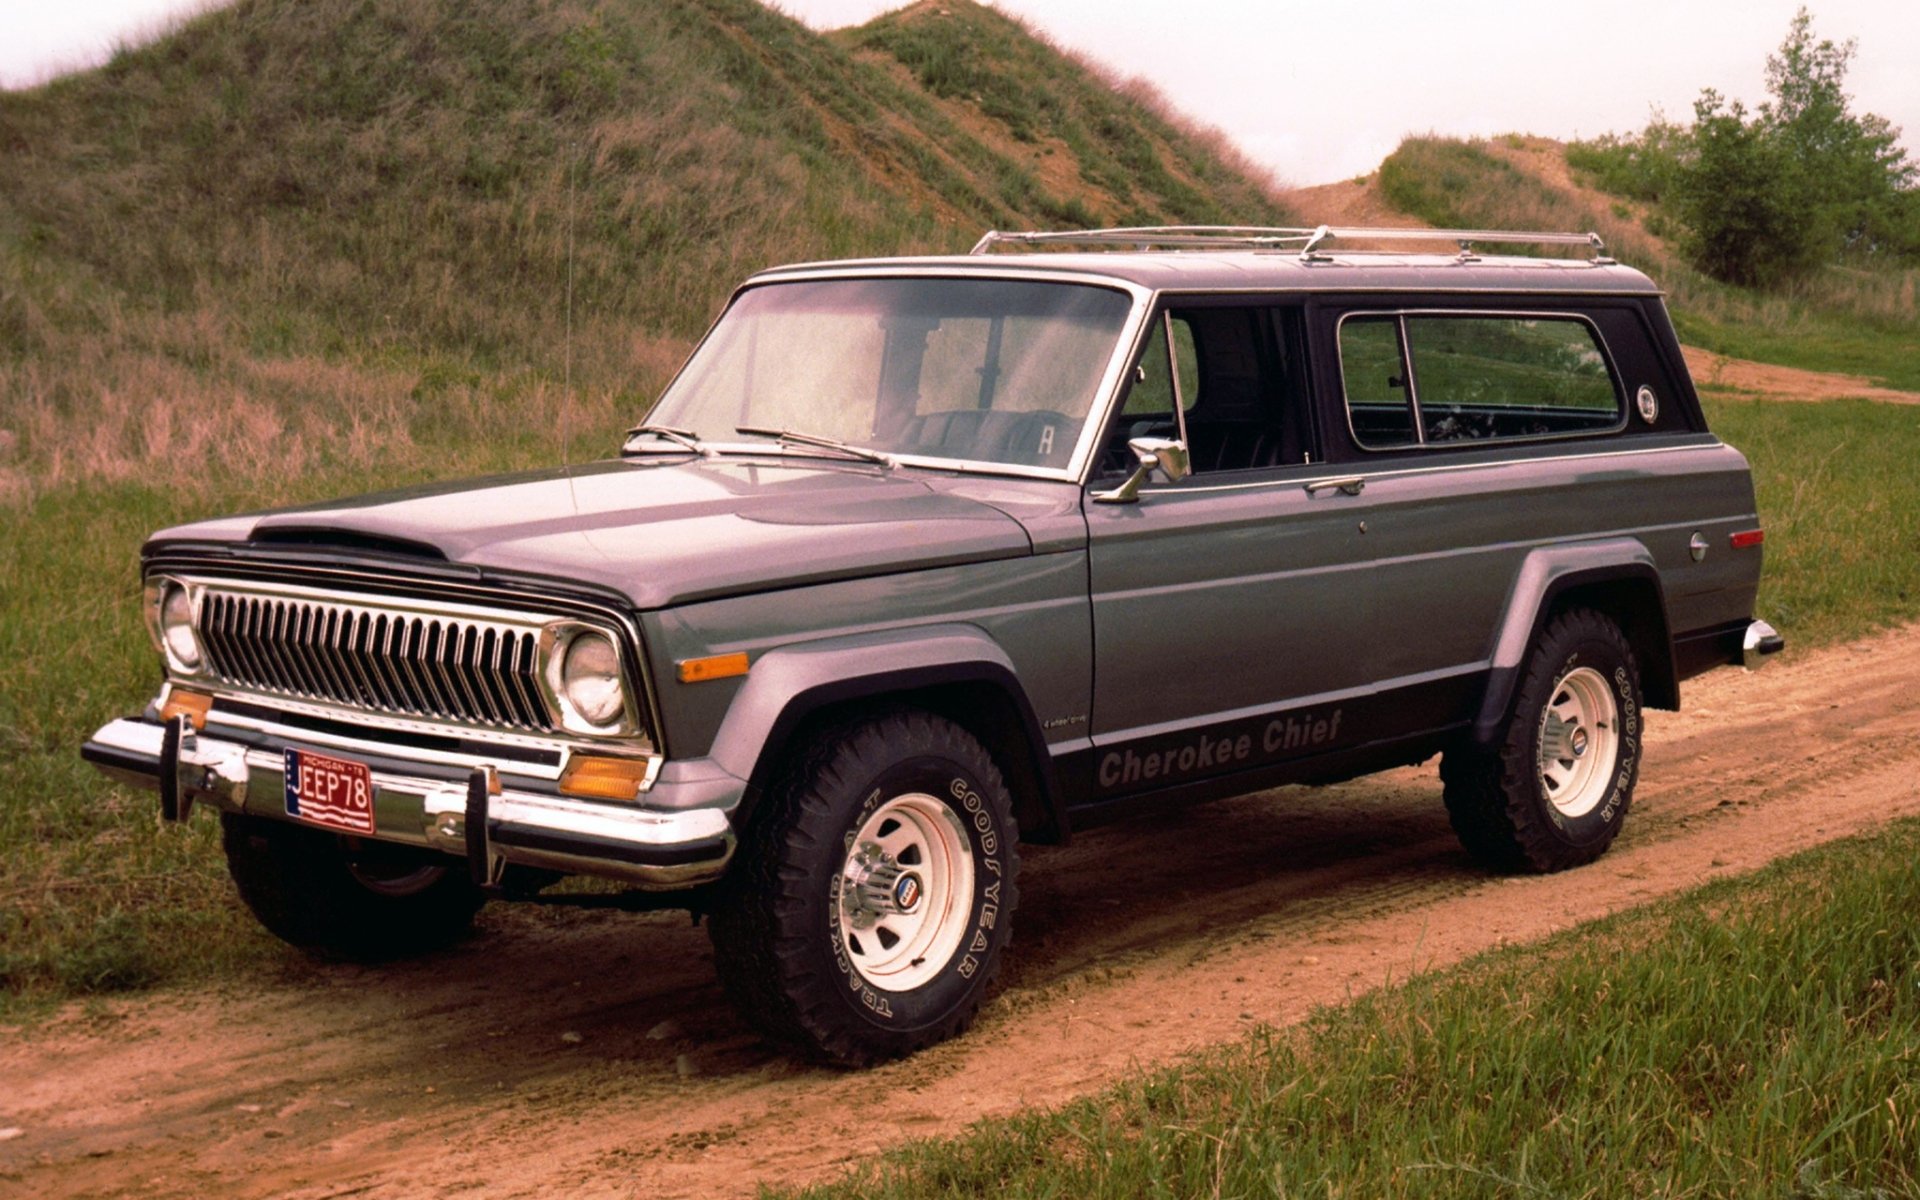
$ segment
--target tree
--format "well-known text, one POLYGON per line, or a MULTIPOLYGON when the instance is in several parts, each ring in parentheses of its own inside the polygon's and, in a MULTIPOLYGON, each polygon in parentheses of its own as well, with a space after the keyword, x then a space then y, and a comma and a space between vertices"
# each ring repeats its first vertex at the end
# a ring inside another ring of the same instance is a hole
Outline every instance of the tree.
POLYGON ((1808 10, 1800 8, 1778 53, 1767 60, 1767 86, 1773 100, 1762 108, 1761 119, 1788 154, 1795 192, 1808 203, 1808 217, 1819 225, 1818 238, 1841 253, 1871 253, 1886 249, 1912 249, 1912 230, 1898 230, 1900 210, 1913 211, 1899 199, 1916 183, 1916 169, 1898 144, 1899 130, 1877 114, 1853 115, 1844 87, 1846 73, 1857 52, 1857 41, 1815 40, 1808 10))
MULTIPOLYGON (((1920 177, 1898 142, 1900 131, 1878 115, 1854 115, 1843 84, 1857 44, 1816 38, 1808 10, 1801 8, 1778 52, 1767 60, 1767 86, 1771 99, 1754 114, 1707 88, 1696 103, 1694 126, 1677 140, 1664 125, 1659 145, 1673 147, 1670 195, 1684 231, 1682 249, 1697 267, 1718 278, 1745 285, 1768 285, 1843 259, 1920 258, 1920 177)), ((1649 152, 1656 148, 1653 126, 1640 139, 1649 152)))
POLYGON ((1716 92, 1708 88, 1695 103, 1695 120, 1674 179, 1673 200, 1684 229, 1683 249, 1695 266, 1716 278, 1747 286, 1765 286, 1818 262, 1820 247, 1802 218, 1790 181, 1796 172, 1779 142, 1770 136, 1762 120, 1750 120, 1739 101, 1728 103, 1716 92))

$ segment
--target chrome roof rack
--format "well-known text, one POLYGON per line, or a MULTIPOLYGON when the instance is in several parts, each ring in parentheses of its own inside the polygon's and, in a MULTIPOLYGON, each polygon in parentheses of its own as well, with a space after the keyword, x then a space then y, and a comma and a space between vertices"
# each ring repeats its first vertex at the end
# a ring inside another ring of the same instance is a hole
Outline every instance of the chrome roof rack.
POLYGON ((1060 231, 1010 232, 988 231, 969 252, 981 256, 1001 246, 1029 247, 1045 245, 1125 246, 1140 250, 1173 249, 1250 249, 1258 251, 1297 249, 1301 261, 1310 263, 1330 260, 1323 246, 1329 240, 1410 241, 1452 241, 1459 247, 1458 262, 1479 261, 1472 248, 1475 243, 1588 246, 1592 251, 1593 265, 1613 264, 1598 233, 1401 228, 1337 227, 1322 225, 1314 228, 1241 226, 1149 226, 1060 231))

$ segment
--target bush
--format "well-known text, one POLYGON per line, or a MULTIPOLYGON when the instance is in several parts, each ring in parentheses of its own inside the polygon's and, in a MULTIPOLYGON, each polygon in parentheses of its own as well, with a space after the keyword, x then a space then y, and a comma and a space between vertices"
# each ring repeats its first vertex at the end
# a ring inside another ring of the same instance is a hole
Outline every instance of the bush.
POLYGON ((1806 275, 1824 265, 1843 261, 1907 263, 1920 258, 1920 174, 1898 143, 1899 131, 1881 116, 1853 114, 1843 83, 1857 44, 1815 38, 1809 12, 1799 10, 1777 54, 1767 60, 1768 101, 1754 112, 1708 88, 1700 94, 1691 127, 1675 125, 1658 116, 1638 135, 1609 135, 1569 147, 1568 161, 1613 193, 1664 204, 1680 226, 1681 251, 1700 270, 1729 283, 1763 287, 1806 275))
POLYGON ((1589 141, 1570 142, 1565 153, 1569 165, 1591 177, 1595 184, 1606 191, 1648 203, 1658 203, 1669 199, 1678 175, 1690 130, 1657 114, 1640 134, 1623 136, 1610 133, 1589 141))
POLYGON ((1800 189, 1791 186, 1795 166, 1777 138, 1771 136, 1761 120, 1749 120, 1740 102, 1727 103, 1709 88, 1696 103, 1690 160, 1677 177, 1673 207, 1685 230, 1681 249, 1696 267, 1717 278, 1740 285, 1765 286, 1819 264, 1823 248, 1813 224, 1806 219, 1800 189))

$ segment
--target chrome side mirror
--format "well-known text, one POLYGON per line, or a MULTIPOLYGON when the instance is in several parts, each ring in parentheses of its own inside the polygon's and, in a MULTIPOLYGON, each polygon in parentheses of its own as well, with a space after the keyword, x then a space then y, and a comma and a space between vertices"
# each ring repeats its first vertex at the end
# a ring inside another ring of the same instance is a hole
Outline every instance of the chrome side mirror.
POLYGON ((1092 493, 1091 499, 1099 503, 1131 503, 1137 500, 1139 490, 1155 469, 1170 483, 1176 483, 1190 474, 1190 453, 1184 441, 1169 438, 1143 437, 1130 440, 1128 444, 1139 462, 1130 476, 1115 489, 1092 493))

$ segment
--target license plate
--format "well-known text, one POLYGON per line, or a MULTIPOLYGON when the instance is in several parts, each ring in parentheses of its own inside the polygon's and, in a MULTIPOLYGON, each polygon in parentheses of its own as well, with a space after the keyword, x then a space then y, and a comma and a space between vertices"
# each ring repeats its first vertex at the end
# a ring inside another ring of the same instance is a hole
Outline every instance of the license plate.
POLYGON ((290 748, 285 750, 285 806, 288 814, 309 822, 345 832, 368 834, 374 833, 373 786, 369 767, 362 763, 290 748))

